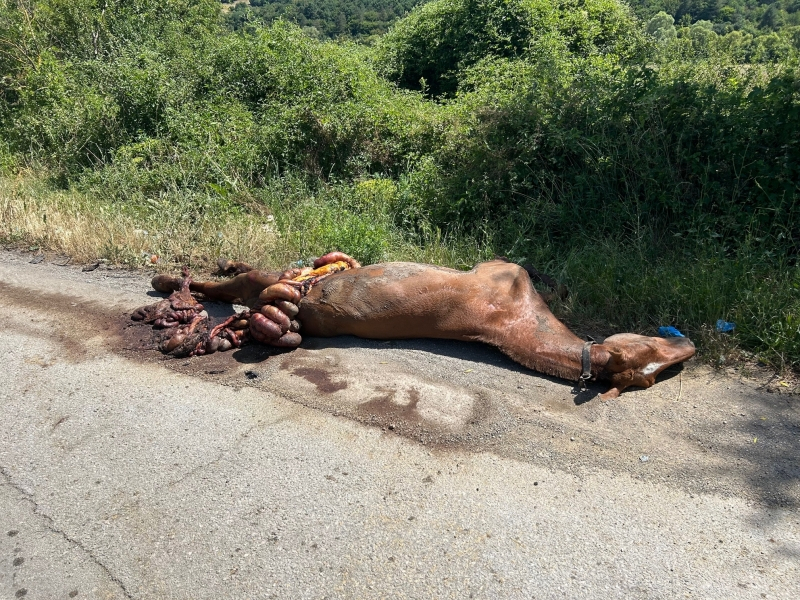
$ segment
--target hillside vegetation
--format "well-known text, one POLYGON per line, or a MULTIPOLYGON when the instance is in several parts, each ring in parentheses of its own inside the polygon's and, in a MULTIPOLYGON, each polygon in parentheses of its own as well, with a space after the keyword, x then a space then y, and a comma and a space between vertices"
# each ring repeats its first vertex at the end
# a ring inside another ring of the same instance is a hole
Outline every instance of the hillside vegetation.
POLYGON ((757 35, 782 29, 784 27, 794 27, 800 25, 800 3, 796 0, 717 0, 713 2, 706 0, 633 0, 631 4, 639 15, 647 19, 660 12, 667 12, 679 23, 689 25, 700 20, 704 20, 713 23, 713 28, 717 33, 722 34, 737 30, 757 35))
MULTIPOLYGON (((386 31, 392 23, 425 0, 222 0, 226 13, 225 21, 230 28, 239 29, 254 21, 268 25, 278 19, 284 19, 299 25, 310 35, 317 37, 365 39, 370 40, 386 31)), ((734 37, 739 45, 750 45, 756 37, 768 36, 767 45, 775 45, 776 38, 782 38, 790 43, 800 29, 800 0, 775 0, 763 2, 749 0, 630 0, 630 4, 637 15, 647 22, 661 12, 670 17, 677 28, 687 28, 697 23, 719 35, 738 32, 734 37)))
POLYGON ((279 19, 290 21, 300 26, 307 35, 320 38, 341 38, 368 39, 385 33, 393 22, 404 15, 423 0, 252 0, 241 2, 227 2, 223 0, 228 9, 225 19, 227 25, 237 31, 253 21, 263 24, 270 24, 279 19))
POLYGON ((574 325, 602 333, 625 329, 650 333, 659 325, 674 324, 695 338, 714 361, 739 347, 780 365, 800 365, 800 297, 798 196, 800 177, 800 85, 797 44, 784 33, 771 51, 744 50, 705 24, 681 27, 658 13, 644 22, 617 0, 435 0, 417 8, 370 47, 322 40, 283 20, 266 26, 253 22, 235 32, 225 26, 219 3, 209 0, 0 0, 0 163, 5 172, 0 195, 0 236, 4 241, 141 264, 153 253, 167 262, 203 263, 221 252, 273 266, 336 248, 369 262, 391 259, 426 260, 463 268, 496 254, 533 264, 568 284, 571 298, 554 309, 574 325), (737 322, 733 335, 714 333, 717 318, 737 322))

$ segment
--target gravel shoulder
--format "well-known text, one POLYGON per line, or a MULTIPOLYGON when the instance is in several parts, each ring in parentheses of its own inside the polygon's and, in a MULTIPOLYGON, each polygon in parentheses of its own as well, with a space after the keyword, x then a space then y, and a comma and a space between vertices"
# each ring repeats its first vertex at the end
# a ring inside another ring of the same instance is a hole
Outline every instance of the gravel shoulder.
MULTIPOLYGON (((131 325, 127 313, 153 300, 146 274, 100 267, 90 272, 48 260, 30 265, 31 255, 0 252, 0 348, 6 373, 0 395, 0 598, 181 598, 564 597, 625 597, 794 598, 800 553, 800 402, 780 388, 690 364, 665 375, 652 389, 632 391, 604 404, 596 396, 603 388, 577 393, 571 384, 526 371, 489 347, 434 340, 378 342, 353 338, 306 339, 300 349, 286 353, 258 347, 185 360, 166 360, 146 344, 149 331, 131 325)), ((209 311, 222 316, 232 307, 214 304, 209 311)))

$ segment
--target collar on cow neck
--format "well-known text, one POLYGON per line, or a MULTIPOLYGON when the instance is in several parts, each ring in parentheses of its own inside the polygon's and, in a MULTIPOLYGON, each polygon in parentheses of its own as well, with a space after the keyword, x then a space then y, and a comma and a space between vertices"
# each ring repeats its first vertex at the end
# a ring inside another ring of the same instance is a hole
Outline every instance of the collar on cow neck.
POLYGON ((582 371, 579 379, 579 383, 581 390, 587 390, 586 381, 592 377, 591 372, 591 363, 590 348, 596 342, 591 338, 583 344, 581 361, 582 365, 582 371))

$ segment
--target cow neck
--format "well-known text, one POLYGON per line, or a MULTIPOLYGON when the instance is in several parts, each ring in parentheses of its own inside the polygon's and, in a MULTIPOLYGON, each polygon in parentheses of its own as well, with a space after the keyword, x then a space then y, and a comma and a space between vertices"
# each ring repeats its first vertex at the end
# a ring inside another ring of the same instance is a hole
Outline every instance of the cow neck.
MULTIPOLYGON (((512 334, 504 336, 502 342, 496 345, 511 358, 529 368, 541 373, 569 380, 578 381, 582 372, 582 358, 585 341, 576 336, 553 316, 543 319, 540 314, 539 318, 525 320, 514 325, 512 334)), ((589 349, 591 378, 603 378, 610 355, 602 344, 593 344, 589 349)))

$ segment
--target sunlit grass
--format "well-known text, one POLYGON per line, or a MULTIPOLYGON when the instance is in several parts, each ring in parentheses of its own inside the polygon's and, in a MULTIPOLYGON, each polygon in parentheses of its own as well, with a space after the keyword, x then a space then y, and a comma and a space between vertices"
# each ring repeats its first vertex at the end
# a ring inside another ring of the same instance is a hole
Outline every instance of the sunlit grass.
POLYGON ((45 178, 24 172, 14 177, 0 177, 0 240, 3 244, 70 256, 77 262, 105 261, 131 267, 155 266, 164 271, 184 265, 200 269, 211 268, 221 256, 244 261, 260 268, 277 269, 336 250, 347 252, 366 264, 397 259, 466 268, 492 256, 487 247, 466 236, 444 235, 439 229, 425 228, 411 235, 398 227, 386 206, 368 204, 359 207, 359 197, 352 187, 329 188, 313 193, 297 181, 280 182, 259 191, 258 195, 239 198, 225 209, 214 199, 176 193, 158 202, 124 203, 103 198, 95 193, 57 189, 45 178))
POLYGON ((264 267, 282 265, 294 253, 282 246, 274 225, 266 215, 251 215, 241 211, 204 216, 187 203, 174 202, 151 210, 132 210, 81 192, 54 190, 42 179, 22 175, 15 178, 0 178, 0 241, 24 248, 34 248, 70 256, 77 261, 87 262, 104 259, 112 263, 134 267, 152 264, 154 255, 163 269, 182 264, 199 267, 207 266, 222 255, 236 258, 245 257, 264 267))

